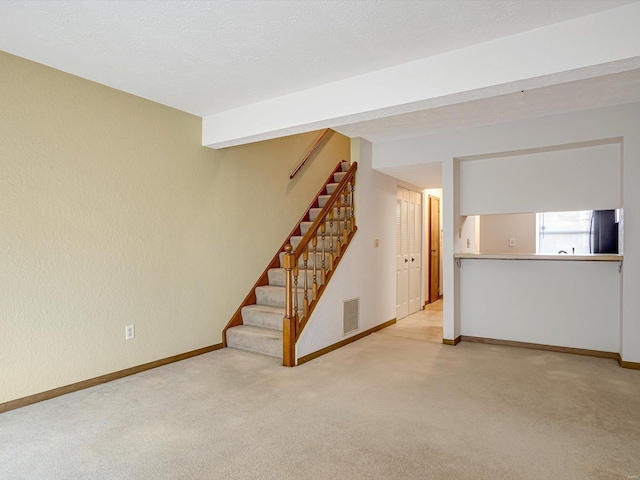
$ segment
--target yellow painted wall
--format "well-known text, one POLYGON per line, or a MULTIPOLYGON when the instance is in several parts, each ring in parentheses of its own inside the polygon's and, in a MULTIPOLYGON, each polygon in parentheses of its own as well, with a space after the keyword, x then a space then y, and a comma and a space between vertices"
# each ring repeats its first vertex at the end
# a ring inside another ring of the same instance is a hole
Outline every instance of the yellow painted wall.
POLYGON ((222 329, 338 161, 349 160, 349 139, 334 132, 315 159, 290 182, 288 176, 317 136, 317 132, 215 151, 202 147, 200 118, 0 52, 0 403, 221 342, 222 329), (124 333, 127 324, 135 324, 136 338, 125 342, 124 333))

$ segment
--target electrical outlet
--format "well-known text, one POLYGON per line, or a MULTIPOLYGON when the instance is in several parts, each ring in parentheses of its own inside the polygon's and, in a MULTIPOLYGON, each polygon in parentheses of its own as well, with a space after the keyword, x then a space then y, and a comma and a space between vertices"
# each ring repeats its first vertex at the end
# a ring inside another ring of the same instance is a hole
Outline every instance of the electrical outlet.
POLYGON ((125 340, 127 340, 134 339, 135 335, 135 331, 133 323, 132 325, 127 325, 125 328, 125 340))
POLYGON ((509 247, 515 247, 516 245, 516 239, 514 238, 509 238, 509 247))
POLYGON ((470 248, 471 246, 470 239, 467 238, 466 240, 467 248, 470 248))
POLYGON ((374 240, 374 248, 378 248, 379 246, 379 240, 380 239, 376 238, 374 240))

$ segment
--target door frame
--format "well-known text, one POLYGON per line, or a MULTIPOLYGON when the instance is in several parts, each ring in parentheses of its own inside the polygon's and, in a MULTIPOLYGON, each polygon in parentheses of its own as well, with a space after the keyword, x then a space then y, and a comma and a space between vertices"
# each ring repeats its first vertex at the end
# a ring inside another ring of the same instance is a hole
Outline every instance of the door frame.
POLYGON ((425 306, 428 303, 432 303, 440 298, 440 262, 442 253, 440 247, 441 234, 442 228, 440 220, 441 198, 429 194, 427 199, 428 217, 428 225, 426 226, 428 233, 426 233, 428 240, 428 254, 429 262, 428 283, 427 287, 428 295, 424 302, 425 306), (438 276, 438 295, 436 299, 432 301, 431 299, 432 279, 432 264, 431 260, 432 240, 432 225, 433 219, 431 214, 432 208, 432 202, 434 199, 438 201, 438 242, 437 249, 438 255, 437 260, 438 276))
MULTIPOLYGON (((424 219, 425 215, 426 205, 425 206, 426 195, 424 191, 410 184, 399 182, 396 185, 396 190, 402 188, 419 195, 420 197, 420 206, 421 210, 420 215, 421 220, 420 233, 420 240, 419 244, 420 252, 420 260, 419 264, 420 272, 419 276, 420 282, 419 290, 420 295, 418 311, 424 310, 425 300, 425 286, 424 282, 425 262, 425 228, 426 228, 424 219)), ((396 295, 398 286, 396 281, 396 295)))

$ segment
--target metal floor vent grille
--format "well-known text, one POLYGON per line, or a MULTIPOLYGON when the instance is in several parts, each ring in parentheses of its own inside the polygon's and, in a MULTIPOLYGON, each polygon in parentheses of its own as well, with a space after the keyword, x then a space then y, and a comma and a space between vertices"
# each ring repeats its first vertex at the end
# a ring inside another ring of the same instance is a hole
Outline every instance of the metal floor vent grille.
POLYGON ((349 300, 345 300, 343 304, 343 334, 345 335, 351 332, 355 331, 359 329, 359 298, 349 300))

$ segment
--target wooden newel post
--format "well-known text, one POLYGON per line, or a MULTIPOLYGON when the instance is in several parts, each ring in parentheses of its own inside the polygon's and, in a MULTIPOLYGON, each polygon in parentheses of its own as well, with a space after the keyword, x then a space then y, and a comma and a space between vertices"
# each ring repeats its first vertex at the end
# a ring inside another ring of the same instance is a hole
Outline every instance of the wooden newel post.
POLYGON ((283 320, 283 365, 291 367, 295 365, 295 354, 296 334, 297 320, 293 314, 292 271, 294 267, 295 259, 292 253, 292 248, 291 244, 286 244, 283 261, 283 265, 285 270, 285 291, 286 295, 285 312, 285 316, 283 320))

